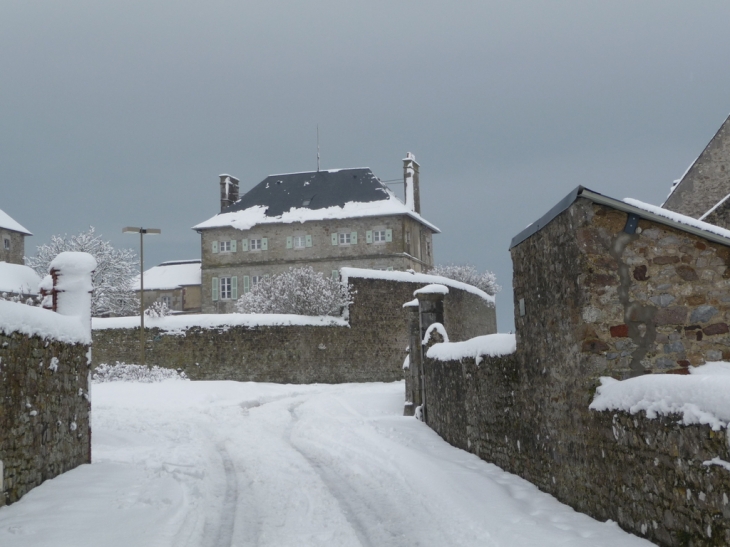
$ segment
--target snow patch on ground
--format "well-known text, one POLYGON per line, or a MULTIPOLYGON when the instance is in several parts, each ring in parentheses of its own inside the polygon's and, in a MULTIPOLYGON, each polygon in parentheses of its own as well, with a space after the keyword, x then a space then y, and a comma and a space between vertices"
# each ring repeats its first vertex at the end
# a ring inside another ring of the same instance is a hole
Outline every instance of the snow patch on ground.
POLYGON ((727 427, 730 422, 730 363, 722 362, 712 362, 700 367, 690 369, 691 375, 660 374, 643 376, 620 381, 603 376, 589 409, 598 411, 619 410, 634 414, 644 410, 648 418, 653 419, 661 415, 681 415, 684 425, 699 424, 706 424, 717 430, 727 427))
POLYGON ((428 349, 427 356, 430 358, 442 361, 446 361, 459 360, 469 358, 475 358, 477 366, 481 362, 482 358, 487 356, 492 357, 497 357, 510 354, 516 352, 516 338, 514 334, 503 334, 499 333, 480 336, 461 342, 448 342, 436 344, 428 349))
MULTIPOLYGON (((208 329, 213 329, 237 326, 255 327, 262 326, 341 326, 346 327, 350 325, 345 319, 328 316, 309 316, 286 314, 233 314, 199 314, 168 316, 156 318, 148 317, 145 321, 145 328, 156 328, 169 333, 181 333, 190 328, 196 327, 208 329)), ((139 328, 140 318, 140 317, 92 318, 92 330, 139 328)))
POLYGON ((166 380, 187 380, 188 378, 184 372, 179 372, 173 369, 162 368, 155 365, 151 367, 142 365, 130 364, 118 361, 113 365, 103 363, 98 365, 94 371, 92 378, 92 383, 119 382, 138 382, 147 383, 160 382, 166 380))
POLYGON ((508 547, 651 547, 651 543, 622 531, 615 523, 601 523, 566 506, 528 482, 447 444, 421 421, 402 416, 404 384, 288 385, 225 382, 166 381, 148 384, 120 382, 93 385, 93 461, 40 485, 15 504, 0 509, 0 544, 4 547, 207 547, 229 545, 272 547, 408 547, 413 546, 508 547))

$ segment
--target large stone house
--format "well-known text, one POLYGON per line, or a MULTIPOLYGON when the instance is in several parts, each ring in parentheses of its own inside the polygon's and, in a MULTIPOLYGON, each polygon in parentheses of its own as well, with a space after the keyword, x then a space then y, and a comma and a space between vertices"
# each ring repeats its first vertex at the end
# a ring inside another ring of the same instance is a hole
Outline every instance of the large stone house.
POLYGON ((207 313, 233 313, 235 300, 266 276, 283 272, 291 267, 310 266, 328 276, 338 277, 340 267, 425 272, 433 266, 432 236, 439 229, 420 215, 419 166, 410 152, 404 160, 405 203, 401 202, 368 168, 358 168, 271 175, 239 198, 237 179, 229 175, 220 175, 221 213, 193 227, 201 234, 202 280, 202 312, 207 313))
MULTIPOLYGON (((174 313, 199 313, 201 309, 201 262, 198 258, 193 260, 171 261, 164 262, 144 272, 144 305, 146 309, 155 302, 164 303, 174 313)), ((139 298, 140 284, 138 275, 133 284, 133 288, 139 298)))
POLYGON ((708 223, 730 228, 730 158, 730 118, 729 116, 698 157, 690 166, 682 177, 674 183, 670 193, 662 207, 669 210, 701 220, 708 223))

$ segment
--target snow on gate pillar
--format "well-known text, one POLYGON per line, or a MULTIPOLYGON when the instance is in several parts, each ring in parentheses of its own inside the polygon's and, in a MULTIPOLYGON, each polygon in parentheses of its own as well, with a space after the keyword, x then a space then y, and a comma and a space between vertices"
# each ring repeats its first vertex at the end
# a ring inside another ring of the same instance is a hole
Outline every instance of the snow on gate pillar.
POLYGON ((41 283, 40 287, 43 298, 42 306, 63 315, 79 317, 85 327, 91 332, 91 294, 93 289, 92 280, 92 274, 98 264, 93 256, 84 252, 61 252, 49 265, 49 274, 41 283))
MULTIPOLYGON (((417 298, 418 306, 418 323, 415 327, 417 335, 417 344, 415 348, 411 345, 411 360, 416 352, 418 365, 413 372, 417 377, 417 382, 413 382, 413 388, 418 390, 418 393, 413 395, 414 408, 421 409, 420 414, 421 420, 426 421, 426 406, 425 377, 423 365, 423 347, 426 342, 426 333, 432 325, 437 323, 443 326, 444 318, 444 297, 449 292, 448 287, 438 284, 431 284, 415 291, 413 295, 417 298), (419 404, 415 405, 415 399, 419 400, 419 404)), ((417 417, 420 412, 416 411, 417 417)))

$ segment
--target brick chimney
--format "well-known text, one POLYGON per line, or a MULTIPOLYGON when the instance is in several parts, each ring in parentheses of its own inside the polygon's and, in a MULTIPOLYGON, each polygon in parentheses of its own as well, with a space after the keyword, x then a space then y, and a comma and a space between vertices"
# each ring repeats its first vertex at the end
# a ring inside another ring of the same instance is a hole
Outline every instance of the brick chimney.
POLYGON ((419 177, 419 164, 416 162, 415 157, 412 153, 408 152, 406 156, 403 160, 404 168, 405 202, 406 207, 420 215, 420 200, 419 177))
POLYGON ((219 175, 220 179, 221 213, 227 207, 239 200, 239 180, 232 176, 225 174, 219 175))

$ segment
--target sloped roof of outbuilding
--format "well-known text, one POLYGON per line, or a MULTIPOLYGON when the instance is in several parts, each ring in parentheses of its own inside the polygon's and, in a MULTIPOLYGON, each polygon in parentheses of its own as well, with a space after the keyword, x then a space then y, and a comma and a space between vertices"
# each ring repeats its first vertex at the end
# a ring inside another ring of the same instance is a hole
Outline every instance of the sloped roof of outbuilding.
POLYGON ((0 228, 4 228, 8 230, 17 232, 21 233, 25 235, 32 235, 32 233, 25 228, 16 221, 6 213, 0 209, 0 228))
POLYGON ((197 230, 227 226, 245 230, 258 224, 303 222, 311 220, 336 219, 406 214, 435 232, 441 231, 418 214, 409 209, 367 168, 351 168, 319 171, 270 175, 222 212, 208 220, 193 227, 197 230))
POLYGON ((511 240, 510 249, 519 244, 542 229, 561 213, 566 210, 579 198, 585 198, 599 204, 607 206, 631 215, 675 228, 730 247, 730 230, 698 220, 694 218, 630 198, 618 200, 593 191, 582 186, 578 186, 539 219, 531 224, 511 240))

